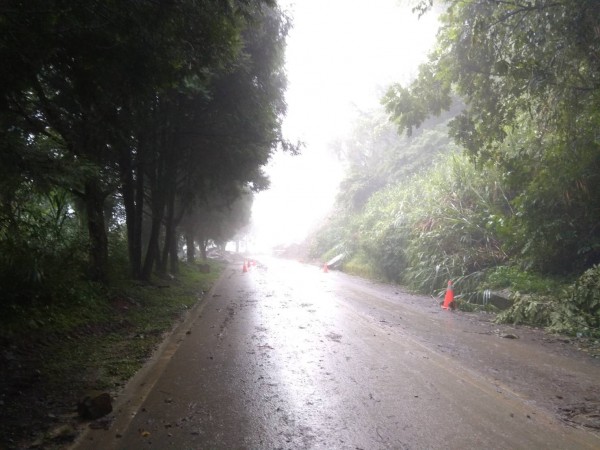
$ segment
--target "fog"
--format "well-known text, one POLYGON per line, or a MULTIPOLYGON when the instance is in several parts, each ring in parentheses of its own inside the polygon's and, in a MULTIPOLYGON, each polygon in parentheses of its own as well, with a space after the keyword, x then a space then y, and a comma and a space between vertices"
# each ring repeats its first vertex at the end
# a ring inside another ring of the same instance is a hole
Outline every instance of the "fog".
POLYGON ((393 0, 300 0, 293 2, 279 2, 291 17, 294 25, 289 35, 286 56, 286 68, 288 79, 286 98, 288 113, 284 122, 284 136, 290 141, 303 141, 305 145, 300 156, 279 153, 275 154, 266 170, 271 180, 271 188, 256 195, 252 213, 253 231, 253 250, 267 250, 276 245, 288 244, 302 241, 311 229, 327 216, 334 202, 343 173, 343 166, 329 147, 332 142, 345 136, 351 131, 353 122, 360 112, 377 108, 386 87, 395 82, 406 83, 415 76, 419 64, 424 61, 435 40, 437 21, 433 14, 420 18, 411 11, 413 2, 393 0))

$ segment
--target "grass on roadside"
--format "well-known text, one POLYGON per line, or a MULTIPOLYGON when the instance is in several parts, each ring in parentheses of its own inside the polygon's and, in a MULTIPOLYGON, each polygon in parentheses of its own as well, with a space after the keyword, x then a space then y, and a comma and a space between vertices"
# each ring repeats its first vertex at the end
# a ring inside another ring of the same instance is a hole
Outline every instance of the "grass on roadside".
MULTIPOLYGON (((6 443, 9 448, 19 448, 39 437, 39 432, 48 430, 57 424, 76 419, 74 412, 78 401, 87 391, 106 391, 115 393, 137 372, 184 313, 198 302, 204 292, 211 288, 223 268, 222 264, 212 260, 209 273, 203 273, 198 265, 181 264, 181 272, 174 278, 153 280, 148 285, 124 279, 115 280, 108 289, 85 285, 78 300, 37 308, 24 308, 5 318, 0 336, 0 341, 6 349, 2 357, 4 367, 0 370, 0 399, 2 403, 0 426, 0 442, 6 443)), ((44 447, 52 448, 49 443, 44 443, 44 447)))

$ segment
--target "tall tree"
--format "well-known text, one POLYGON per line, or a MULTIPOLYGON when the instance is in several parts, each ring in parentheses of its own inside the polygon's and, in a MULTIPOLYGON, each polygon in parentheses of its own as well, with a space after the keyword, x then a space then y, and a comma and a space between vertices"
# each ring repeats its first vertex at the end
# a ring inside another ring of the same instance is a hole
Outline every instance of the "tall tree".
POLYGON ((144 152, 140 147, 131 148, 131 136, 140 130, 139 119, 149 115, 141 110, 151 104, 148 100, 188 78, 201 85, 212 70, 226 66, 238 50, 239 19, 254 2, 202 1, 183 0, 176 2, 131 2, 121 3, 97 1, 32 1, 25 5, 15 0, 4 3, 0 10, 0 58, 6 63, 1 68, 2 86, 0 104, 13 118, 19 118, 29 134, 56 134, 64 143, 65 156, 97 166, 76 190, 84 201, 90 245, 91 279, 106 282, 107 264, 107 239, 103 213, 105 198, 120 185, 115 165, 120 164, 122 173, 121 180, 137 180, 124 171, 136 169, 129 152, 144 152))
MULTIPOLYGON (((171 104, 172 117, 162 123, 169 123, 167 146, 163 145, 155 162, 163 161, 162 172, 157 175, 156 181, 165 180, 160 187, 152 191, 151 198, 155 199, 156 216, 162 216, 154 224, 143 270, 143 277, 148 277, 154 262, 154 243, 158 238, 158 229, 164 221, 163 251, 158 268, 162 273, 167 270, 167 258, 175 254, 176 230, 181 219, 195 203, 207 205, 206 199, 216 195, 232 201, 243 193, 238 187, 248 185, 254 192, 263 189, 269 185, 260 168, 277 147, 292 148, 282 137, 281 122, 285 109, 283 97, 286 81, 283 69, 283 55, 289 23, 278 9, 259 5, 252 9, 247 9, 242 29, 240 53, 228 69, 213 74, 211 83, 199 90, 193 79, 163 100, 165 104, 171 104)), ((177 261, 171 257, 172 265, 177 261)))
MULTIPOLYGON (((595 0, 517 1, 485 0, 464 1, 450 0, 444 16, 436 50, 431 54, 429 62, 421 67, 418 78, 408 87, 393 86, 383 101, 400 129, 409 133, 431 114, 438 114, 449 107, 452 93, 456 92, 466 101, 466 110, 451 124, 451 134, 478 162, 495 164, 502 167, 512 190, 517 211, 515 240, 530 262, 542 270, 567 271, 583 268, 600 260, 600 199, 594 194, 600 187, 600 145, 597 138, 600 98, 600 4, 595 0)), ((433 2, 421 2, 426 7, 433 2)))

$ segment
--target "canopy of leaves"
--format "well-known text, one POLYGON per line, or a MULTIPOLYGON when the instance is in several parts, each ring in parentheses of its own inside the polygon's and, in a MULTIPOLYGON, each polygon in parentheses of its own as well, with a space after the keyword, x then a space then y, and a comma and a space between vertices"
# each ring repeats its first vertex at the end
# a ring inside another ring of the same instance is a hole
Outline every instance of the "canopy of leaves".
POLYGON ((600 144, 597 136, 600 98, 600 3, 593 0, 520 1, 476 0, 467 2, 448 0, 436 51, 431 54, 429 62, 421 67, 418 78, 408 87, 397 86, 391 87, 383 101, 400 130, 410 133, 429 116, 448 108, 452 93, 457 93, 465 101, 466 109, 451 124, 451 134, 478 163, 495 165, 501 168, 515 197, 515 206, 521 219, 515 233, 524 256, 532 267, 548 272, 569 272, 588 267, 600 259, 599 244, 600 200, 594 193, 600 186, 599 166, 600 144))
MULTIPOLYGON (((286 107, 283 97, 287 81, 283 69, 285 42, 290 23, 272 0, 190 0, 143 2, 35 0, 26 3, 11 0, 0 5, 0 131, 0 244, 3 250, 0 272, 19 275, 22 284, 14 283, 14 299, 21 298, 19 288, 33 278, 33 288, 41 292, 49 279, 48 264, 54 264, 53 251, 62 262, 73 261, 67 272, 74 278, 87 257, 90 279, 107 282, 109 249, 115 249, 114 242, 127 242, 132 276, 142 276, 142 252, 146 277, 153 269, 165 270, 167 257, 176 271, 177 248, 181 243, 178 227, 184 215, 192 213, 195 206, 215 205, 223 199, 229 204, 269 185, 261 168, 277 147, 294 148, 282 138, 281 123, 286 107), (54 243, 62 240, 67 256, 61 250, 54 243)), ((221 221, 224 239, 246 222, 235 214, 221 221)))

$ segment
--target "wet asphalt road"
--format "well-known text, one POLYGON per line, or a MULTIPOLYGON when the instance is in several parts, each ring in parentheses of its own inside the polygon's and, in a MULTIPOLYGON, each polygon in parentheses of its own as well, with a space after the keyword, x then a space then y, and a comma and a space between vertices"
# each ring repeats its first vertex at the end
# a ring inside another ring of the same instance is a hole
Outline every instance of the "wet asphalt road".
POLYGON ((598 395, 600 367, 592 362, 573 360, 554 352, 542 351, 532 339, 503 339, 491 331, 496 326, 461 314, 441 310, 435 300, 406 294, 391 286, 379 285, 335 272, 323 273, 318 268, 280 260, 263 260, 246 274, 236 265, 230 267, 190 318, 166 344, 157 362, 131 382, 118 404, 116 419, 109 430, 93 430, 82 437, 77 449, 168 449, 305 449, 559 449, 600 448, 600 435, 584 428, 567 426, 553 414, 555 398, 576 402, 580 396, 598 395))

